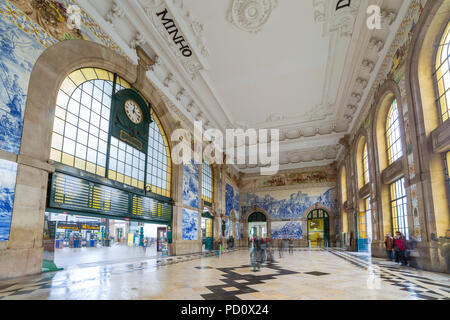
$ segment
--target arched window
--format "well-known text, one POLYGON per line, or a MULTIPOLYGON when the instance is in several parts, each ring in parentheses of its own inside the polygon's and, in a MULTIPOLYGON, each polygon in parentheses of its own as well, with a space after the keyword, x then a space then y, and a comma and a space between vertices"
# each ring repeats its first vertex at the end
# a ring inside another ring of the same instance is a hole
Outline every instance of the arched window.
POLYGON ((399 159, 403 156, 403 151, 402 147, 400 123, 398 107, 396 98, 394 99, 389 110, 386 123, 386 142, 387 148, 388 164, 390 165, 399 159))
POLYGON ((445 159, 445 168, 446 174, 447 190, 447 195, 449 196, 446 198, 450 200, 450 151, 449 151, 444 154, 445 159))
POLYGON ((213 189, 214 183, 213 172, 211 167, 206 160, 205 160, 202 166, 202 199, 207 202, 212 203, 213 201, 213 197, 214 193, 213 189))
POLYGON ((147 190, 170 198, 171 186, 171 157, 167 137, 159 120, 151 108, 151 115, 154 122, 150 124, 147 163, 147 177, 146 186, 147 190))
POLYGON ((368 152, 367 143, 365 143, 363 148, 362 159, 363 178, 363 184, 365 185, 370 182, 369 162, 368 152))
MULTIPOLYGON (((110 124, 111 106, 114 82, 114 74, 98 68, 82 68, 71 73, 63 82, 58 94, 55 112, 50 159, 56 162, 120 182, 143 190, 147 184, 147 190, 170 198, 171 161, 168 149, 168 143, 159 121, 152 111, 151 115, 154 122, 150 124, 148 158, 144 153, 110 135, 110 124)), ((132 87, 123 79, 117 76, 115 92, 132 87)))
POLYGON ((400 231, 408 240, 409 238, 408 209, 407 206, 407 198, 405 186, 405 180, 406 179, 402 178, 390 185, 391 203, 392 221, 393 229, 393 233, 400 231))
POLYGON ((347 192, 346 175, 346 168, 344 167, 342 167, 341 174, 341 198, 343 205, 347 200, 347 192))
POLYGON ((437 52, 436 60, 435 73, 437 83, 437 87, 438 95, 437 103, 440 109, 440 115, 443 123, 450 117, 450 22, 449 22, 441 39, 437 52))

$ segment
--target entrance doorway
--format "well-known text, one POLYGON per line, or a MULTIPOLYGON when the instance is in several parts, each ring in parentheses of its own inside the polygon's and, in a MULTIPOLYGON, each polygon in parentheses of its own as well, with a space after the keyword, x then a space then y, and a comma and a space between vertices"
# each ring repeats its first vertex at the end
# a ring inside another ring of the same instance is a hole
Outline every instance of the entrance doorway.
POLYGON ((161 255, 157 248, 158 229, 162 228, 167 231, 167 226, 127 220, 102 218, 89 215, 80 215, 50 212, 46 212, 46 220, 52 223, 55 227, 55 237, 54 260, 55 265, 59 267, 68 268, 76 266, 81 267, 97 266, 106 263, 110 263, 125 262, 152 258, 161 255))
POLYGON ((255 212, 250 215, 248 219, 248 227, 249 243, 250 245, 253 239, 267 238, 268 229, 267 226, 267 219, 265 215, 263 213, 259 212, 255 212))
POLYGON ((204 212, 202 215, 201 223, 202 237, 202 250, 205 251, 209 251, 213 250, 213 216, 208 212, 204 212))
POLYGON ((307 220, 308 236, 308 240, 310 243, 311 247, 328 247, 330 237, 329 232, 329 216, 327 212, 321 209, 317 209, 312 211, 308 215, 307 220))

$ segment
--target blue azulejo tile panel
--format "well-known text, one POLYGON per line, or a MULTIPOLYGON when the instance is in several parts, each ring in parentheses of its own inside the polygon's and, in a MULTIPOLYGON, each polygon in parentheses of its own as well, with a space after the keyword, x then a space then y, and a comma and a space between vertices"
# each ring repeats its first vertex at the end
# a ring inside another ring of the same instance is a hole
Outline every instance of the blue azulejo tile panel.
POLYGON ((46 49, 35 38, 20 29, 7 17, 0 14, 0 149, 17 154, 18 154, 20 149, 25 107, 29 81, 32 69, 39 56, 46 49))
POLYGON ((14 199, 16 180, 17 170, 17 164, 15 163, 4 160, 0 160, 0 241, 8 241, 9 239, 10 230, 12 214, 14 199))
POLYGON ((239 239, 239 224, 237 221, 235 224, 235 239, 239 239))
POLYGON ((198 165, 197 165, 192 162, 191 164, 184 165, 183 182, 183 204, 195 208, 199 208, 199 169, 198 165))
POLYGON ((300 191, 285 190, 281 191, 273 191, 269 193, 245 194, 243 201, 242 212, 245 212, 249 209, 255 206, 259 207, 267 211, 270 215, 272 220, 295 219, 300 219, 305 211, 317 203, 336 211, 337 205, 336 188, 329 189, 317 188, 309 188, 308 190, 300 191))
POLYGON ((191 210, 183 208, 182 221, 182 240, 198 240, 198 212, 191 210))
POLYGON ((286 222, 280 221, 276 221, 271 223, 271 239, 302 239, 303 236, 302 225, 301 221, 290 221, 286 222))
POLYGON ((234 209, 236 217, 236 219, 239 219, 239 195, 230 184, 226 184, 225 196, 226 212, 226 216, 230 216, 231 211, 234 209))

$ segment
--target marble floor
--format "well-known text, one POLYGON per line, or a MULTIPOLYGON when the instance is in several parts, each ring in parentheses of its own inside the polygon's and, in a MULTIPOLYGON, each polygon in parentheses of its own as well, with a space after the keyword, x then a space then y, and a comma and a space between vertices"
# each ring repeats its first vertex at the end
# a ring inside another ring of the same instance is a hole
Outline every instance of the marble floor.
POLYGON ((0 282, 0 300, 79 300, 103 300, 107 299, 120 300, 160 299, 219 300, 323 300, 450 300, 450 275, 440 274, 414 270, 408 267, 401 267, 384 260, 358 256, 338 250, 318 250, 310 251, 305 249, 295 251, 293 255, 284 254, 281 259, 276 252, 276 263, 263 266, 260 272, 253 272, 249 264, 249 252, 245 250, 234 251, 218 257, 214 256, 162 266, 157 263, 157 259, 146 259, 131 263, 108 263, 98 266, 81 266, 58 272, 48 273, 0 282))
POLYGON ((142 260, 155 258, 161 255, 157 253, 156 243, 144 249, 143 247, 130 247, 123 244, 115 243, 110 247, 96 247, 90 248, 86 247, 80 248, 68 248, 56 249, 54 260, 56 266, 68 269, 80 267, 86 267, 125 262, 138 262, 142 260))

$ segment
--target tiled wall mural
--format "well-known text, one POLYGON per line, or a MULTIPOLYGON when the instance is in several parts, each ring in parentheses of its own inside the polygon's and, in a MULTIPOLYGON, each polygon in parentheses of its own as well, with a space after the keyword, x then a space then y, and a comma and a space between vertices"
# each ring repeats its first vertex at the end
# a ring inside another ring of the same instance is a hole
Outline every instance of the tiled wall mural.
POLYGON ((284 173, 277 175, 265 178, 252 179, 244 180, 242 184, 242 189, 254 189, 275 187, 294 186, 307 184, 322 183, 327 183, 325 182, 334 183, 337 181, 337 174, 333 171, 325 172, 318 170, 319 171, 301 172, 294 172, 284 173))
POLYGON ((197 165, 192 162, 191 164, 184 165, 183 176, 183 204, 195 208, 199 208, 199 169, 198 165, 197 165))
POLYGON ((0 241, 8 241, 9 239, 11 221, 14 198, 15 190, 16 179, 17 169, 17 164, 15 163, 4 160, 0 160, 0 241))
POLYGON ((230 217, 231 210, 235 209, 234 210, 236 215, 236 219, 239 219, 239 193, 235 191, 235 190, 230 184, 226 184, 225 197, 226 211, 226 215, 230 217))
POLYGON ((236 240, 239 239, 239 224, 237 221, 235 224, 235 238, 236 240))
POLYGON ((290 221, 286 222, 282 221, 275 221, 271 223, 271 239, 302 239, 303 237, 302 222, 298 221, 290 221))
POLYGON ((300 219, 306 209, 318 203, 330 208, 333 210, 337 210, 337 189, 335 188, 329 189, 321 187, 308 187, 307 189, 298 191, 298 189, 294 190, 282 190, 251 193, 243 195, 243 199, 242 212, 246 212, 250 209, 255 206, 259 207, 267 211, 270 215, 272 220, 293 219, 300 219))
POLYGON ((5 2, 1 2, 0 5, 0 149, 6 151, 18 154, 20 150, 22 132, 26 100, 30 75, 33 67, 39 56, 45 49, 36 38, 28 34, 23 29, 39 28, 24 18, 20 29, 17 25, 19 20, 12 9, 5 2))
POLYGON ((182 213, 183 211, 182 218, 182 240, 198 240, 198 212, 191 210, 183 208, 182 213))

